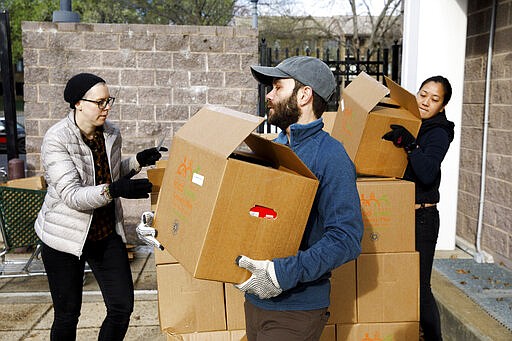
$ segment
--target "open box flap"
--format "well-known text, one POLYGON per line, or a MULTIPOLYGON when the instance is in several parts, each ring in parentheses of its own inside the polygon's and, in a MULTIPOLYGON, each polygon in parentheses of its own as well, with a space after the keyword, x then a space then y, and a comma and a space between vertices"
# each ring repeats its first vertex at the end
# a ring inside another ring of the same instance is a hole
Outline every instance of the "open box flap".
POLYGON ((308 178, 316 179, 316 176, 288 146, 271 141, 252 133, 245 140, 245 142, 254 153, 265 158, 270 160, 274 164, 278 166, 282 166, 308 178))
POLYGON ((389 97, 384 97, 379 101, 379 105, 382 105, 388 107, 394 108, 398 108, 401 106, 400 103, 389 97))
POLYGON ((342 96, 344 99, 348 97, 359 104, 360 107, 367 113, 379 103, 379 101, 389 93, 389 89, 364 72, 361 72, 343 91, 342 96))
POLYGON ((209 105, 205 105, 193 116, 189 120, 186 124, 179 129, 176 135, 192 144, 217 153, 223 155, 226 159, 260 123, 264 121, 264 118, 240 112, 226 107, 209 105))
POLYGON ((406 90, 385 75, 385 80, 386 84, 390 91, 390 96, 393 100, 397 102, 408 111, 416 117, 421 119, 416 98, 415 96, 406 90))

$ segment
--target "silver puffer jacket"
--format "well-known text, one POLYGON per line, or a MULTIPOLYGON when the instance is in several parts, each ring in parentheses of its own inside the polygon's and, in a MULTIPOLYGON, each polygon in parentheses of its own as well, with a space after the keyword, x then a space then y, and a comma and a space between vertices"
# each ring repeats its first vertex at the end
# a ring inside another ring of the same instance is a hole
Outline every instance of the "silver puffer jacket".
MULTIPOLYGON (((87 237, 94 209, 104 206, 111 201, 103 193, 105 185, 96 185, 93 156, 92 152, 82 139, 81 133, 74 120, 74 114, 72 111, 68 116, 53 126, 46 132, 41 149, 41 160, 44 172, 44 176, 48 186, 44 202, 35 223, 36 233, 43 242, 54 249, 72 254, 80 257, 87 237)), ((121 137, 119 129, 107 121, 104 125, 104 135, 108 160, 110 165, 111 176, 113 182, 133 170, 138 173, 141 169, 135 157, 129 158, 121 161, 121 137)), ((116 208, 116 231, 126 242, 123 227, 123 214, 120 199, 114 199, 116 208)))

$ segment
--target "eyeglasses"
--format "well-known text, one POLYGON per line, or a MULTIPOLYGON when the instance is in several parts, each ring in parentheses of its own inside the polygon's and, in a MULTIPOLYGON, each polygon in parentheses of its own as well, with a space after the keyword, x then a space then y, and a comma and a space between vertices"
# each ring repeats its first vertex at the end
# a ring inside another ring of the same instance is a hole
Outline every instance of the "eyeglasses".
POLYGON ((109 97, 106 99, 104 99, 96 101, 82 98, 81 100, 93 103, 96 103, 99 109, 101 110, 105 110, 107 106, 113 107, 115 101, 115 97, 109 97))

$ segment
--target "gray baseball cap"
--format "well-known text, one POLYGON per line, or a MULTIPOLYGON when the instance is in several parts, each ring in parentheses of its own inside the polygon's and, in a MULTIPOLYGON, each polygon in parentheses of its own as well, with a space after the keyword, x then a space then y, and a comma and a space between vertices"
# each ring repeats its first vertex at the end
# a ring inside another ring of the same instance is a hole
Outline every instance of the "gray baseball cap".
POLYGON ((251 66, 251 71, 253 76, 257 81, 266 85, 272 85, 273 78, 292 78, 300 82, 305 85, 309 86, 321 97, 327 102, 335 91, 336 87, 336 83, 332 72, 324 62, 317 58, 305 56, 296 56, 285 59, 275 67, 259 66, 251 66))

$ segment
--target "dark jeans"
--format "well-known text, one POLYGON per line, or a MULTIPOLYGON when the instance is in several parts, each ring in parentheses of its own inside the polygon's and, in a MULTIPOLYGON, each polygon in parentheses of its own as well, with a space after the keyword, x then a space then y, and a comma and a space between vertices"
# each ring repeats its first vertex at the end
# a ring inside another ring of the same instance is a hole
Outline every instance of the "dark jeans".
POLYGON ((416 249, 419 253, 420 257, 420 324, 424 334, 424 341, 442 341, 439 311, 434 297, 431 290, 431 275, 434 256, 439 230, 439 213, 436 207, 421 208, 416 210, 416 249))
POLYGON ((54 319, 51 331, 51 340, 76 340, 76 331, 82 303, 83 279, 85 263, 87 261, 92 270, 101 290, 107 310, 107 314, 102 324, 99 335, 98 340, 123 340, 127 330, 134 303, 134 291, 131 273, 126 248, 120 236, 114 232, 105 239, 94 242, 87 241, 84 247, 83 253, 80 258, 68 253, 58 251, 44 244, 42 248, 42 259, 46 270, 54 308, 54 319))
POLYGON ((271 311, 261 309, 253 305, 246 300, 244 305, 245 309, 246 329, 247 341, 318 341, 321 335, 329 317, 329 313, 327 312, 327 308, 315 310, 303 311, 271 311))

